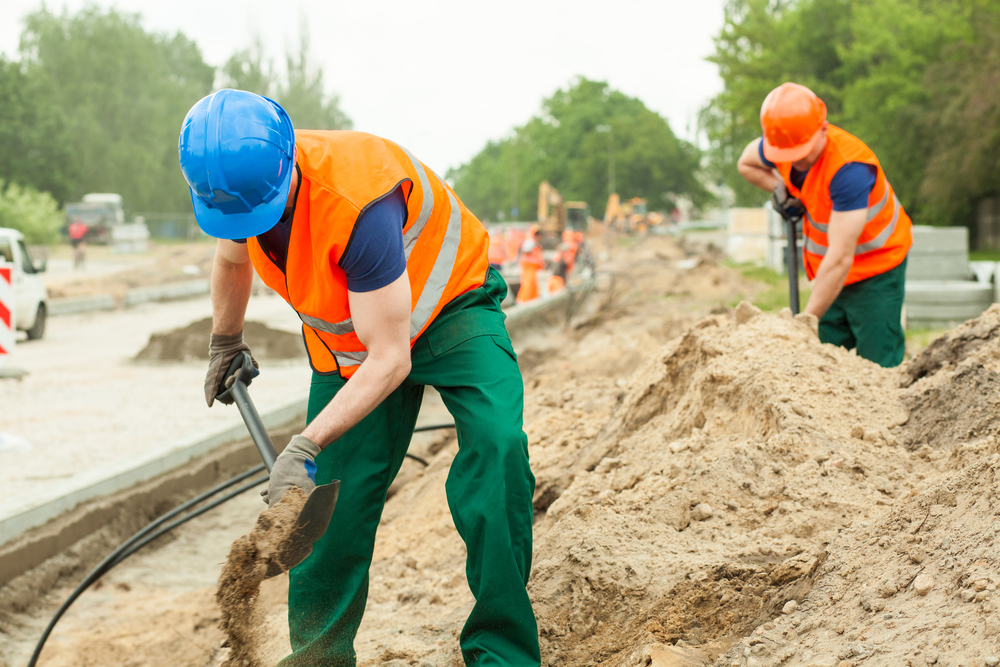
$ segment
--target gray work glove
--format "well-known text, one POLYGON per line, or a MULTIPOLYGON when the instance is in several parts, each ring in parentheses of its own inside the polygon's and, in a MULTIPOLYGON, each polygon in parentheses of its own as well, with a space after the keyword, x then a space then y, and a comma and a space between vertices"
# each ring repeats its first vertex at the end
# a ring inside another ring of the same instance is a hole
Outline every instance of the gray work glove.
POLYGON ((315 488, 316 457, 322 451, 321 447, 308 438, 302 435, 296 435, 290 441, 286 447, 277 458, 271 471, 268 488, 261 492, 262 497, 269 507, 273 507, 288 490, 294 487, 300 488, 308 494, 315 488))
POLYGON ((775 211, 777 212, 786 220, 800 219, 805 215, 806 210, 799 198, 791 197, 784 182, 780 180, 772 192, 772 205, 775 211))
MULTIPOLYGON (((224 380, 227 380, 224 376, 231 362, 242 351, 251 351, 243 339, 242 329, 238 334, 224 335, 211 334, 209 351, 210 357, 210 363, 205 382, 205 394, 207 405, 212 406, 224 380)), ((232 404, 232 399, 220 399, 221 403, 232 404)), ((251 354, 251 359, 255 368, 260 368, 251 354)))

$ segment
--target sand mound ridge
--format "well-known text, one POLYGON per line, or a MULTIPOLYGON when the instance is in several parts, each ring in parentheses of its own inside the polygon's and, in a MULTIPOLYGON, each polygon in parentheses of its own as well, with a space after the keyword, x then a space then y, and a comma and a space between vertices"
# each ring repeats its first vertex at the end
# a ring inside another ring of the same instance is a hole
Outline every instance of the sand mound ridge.
MULTIPOLYGON (((133 358, 138 362, 180 362, 194 360, 207 360, 209 356, 208 349, 212 326, 212 318, 206 318, 174 330, 151 334, 149 343, 133 358)), ((271 328, 260 322, 246 321, 244 327, 244 338, 256 359, 296 359, 305 356, 305 347, 300 335, 271 328)))

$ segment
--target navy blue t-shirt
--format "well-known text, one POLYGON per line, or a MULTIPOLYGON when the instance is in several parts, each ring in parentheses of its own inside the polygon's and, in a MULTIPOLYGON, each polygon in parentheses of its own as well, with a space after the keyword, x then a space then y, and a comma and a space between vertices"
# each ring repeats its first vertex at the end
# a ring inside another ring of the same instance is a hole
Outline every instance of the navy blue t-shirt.
MULTIPOLYGON (((850 162, 841 167, 834 176, 830 184, 830 197, 833 203, 833 211, 849 211, 867 208, 869 197, 876 181, 876 170, 874 166, 866 163, 856 162, 850 162)), ((801 189, 809 170, 801 172, 792 167, 790 174, 790 179, 793 185, 801 189)), ((776 168, 776 164, 765 158, 763 150, 763 139, 758 144, 758 150, 761 161, 769 168, 776 168)))
MULTIPOLYGON (((358 218, 351 238, 339 263, 347 278, 348 290, 359 293, 373 291, 390 284, 402 275, 406 267, 406 260, 403 246, 402 231, 407 219, 407 211, 405 197, 401 187, 367 207, 358 218)), ((288 244, 294 209, 271 229, 257 237, 263 251, 281 270, 285 271, 288 244)), ((236 240, 245 244, 245 238, 236 240)))

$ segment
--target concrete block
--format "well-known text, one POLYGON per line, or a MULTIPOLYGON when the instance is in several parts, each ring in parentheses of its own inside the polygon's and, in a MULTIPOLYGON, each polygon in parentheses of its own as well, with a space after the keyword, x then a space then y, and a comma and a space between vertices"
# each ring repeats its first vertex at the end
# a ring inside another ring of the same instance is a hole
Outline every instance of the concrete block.
POLYGON ((753 235, 760 234, 764 235, 768 234, 768 218, 769 210, 764 208, 731 208, 728 212, 727 230, 730 235, 741 235, 748 234, 753 235))
POLYGON ((117 306, 113 295, 109 293, 100 293, 92 295, 73 297, 54 298, 48 301, 48 314, 53 316, 74 314, 88 312, 112 310, 117 306))
POLYGON ((210 289, 209 281, 205 279, 199 279, 149 287, 137 288, 126 291, 124 301, 124 306, 131 306, 154 301, 166 301, 198 296, 209 293, 210 289))

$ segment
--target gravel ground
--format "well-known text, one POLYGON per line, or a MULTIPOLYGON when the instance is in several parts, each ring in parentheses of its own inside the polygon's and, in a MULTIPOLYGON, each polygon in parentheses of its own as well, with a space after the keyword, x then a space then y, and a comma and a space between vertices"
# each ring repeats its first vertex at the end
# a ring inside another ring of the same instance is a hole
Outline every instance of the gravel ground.
MULTIPOLYGON (((178 328, 212 314, 210 300, 208 296, 173 303, 149 304, 130 309, 50 318, 44 340, 18 343, 10 365, 30 371, 22 381, 0 380, 0 486, 5 492, 0 499, 0 517, 25 509, 43 496, 64 493, 96 475, 109 475, 188 444, 191 440, 243 423, 234 407, 206 408, 203 393, 205 362, 152 365, 138 365, 131 360, 148 342, 150 333, 178 328)), ((286 362, 265 361, 261 376, 255 380, 251 391, 262 414, 306 395, 311 371, 305 359, 286 362)), ((246 319, 260 321, 273 328, 298 332, 300 323, 292 310, 276 295, 252 297, 246 319)))

